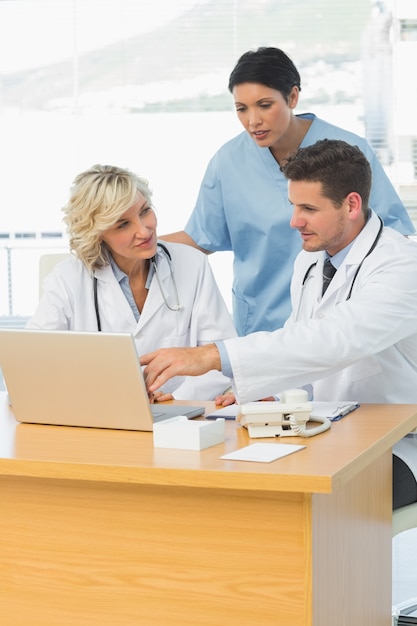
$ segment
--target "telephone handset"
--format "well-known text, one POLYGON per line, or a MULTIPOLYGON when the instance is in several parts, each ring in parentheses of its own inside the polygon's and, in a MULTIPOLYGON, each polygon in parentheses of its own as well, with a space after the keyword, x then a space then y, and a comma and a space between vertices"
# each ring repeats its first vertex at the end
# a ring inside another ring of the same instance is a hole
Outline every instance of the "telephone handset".
POLYGON ((331 424, 328 418, 311 416, 312 408, 312 403, 308 401, 308 395, 306 391, 301 389, 291 389, 282 394, 279 402, 260 401, 240 405, 236 420, 246 427, 251 438, 300 436, 298 437, 311 437, 329 429, 331 424), (319 422, 319 426, 307 428, 307 422, 319 422))

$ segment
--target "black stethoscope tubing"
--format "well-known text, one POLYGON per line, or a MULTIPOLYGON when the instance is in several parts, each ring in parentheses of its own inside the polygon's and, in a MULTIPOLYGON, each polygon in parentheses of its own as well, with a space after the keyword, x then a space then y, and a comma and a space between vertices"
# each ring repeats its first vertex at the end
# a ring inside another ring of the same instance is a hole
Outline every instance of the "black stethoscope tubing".
MULTIPOLYGON (((346 298, 346 301, 349 300, 352 294, 353 287, 357 278, 359 272, 366 258, 372 253, 376 246, 379 240, 382 233, 383 227, 383 221, 379 216, 380 224, 379 229, 377 234, 371 246, 357 268, 355 273, 350 287, 349 292, 346 298)), ((311 271, 317 264, 317 261, 316 261, 310 265, 305 274, 302 283, 303 288, 311 271)))
MULTIPOLYGON (((99 311, 98 298, 98 280, 94 275, 93 282, 93 286, 94 304, 98 331, 101 332, 101 323, 99 311)), ((162 249, 166 256, 169 262, 171 275, 174 285, 177 297, 177 301, 178 299, 178 295, 173 274, 171 263, 172 259, 169 251, 165 245, 159 242, 156 244, 162 249)), ((170 307, 161 289, 162 296, 166 305, 170 310, 177 311, 181 308, 178 301, 175 307, 170 307)), ((155 256, 151 260, 157 272, 156 267, 155 256)), ((161 286, 158 278, 158 284, 161 286)))

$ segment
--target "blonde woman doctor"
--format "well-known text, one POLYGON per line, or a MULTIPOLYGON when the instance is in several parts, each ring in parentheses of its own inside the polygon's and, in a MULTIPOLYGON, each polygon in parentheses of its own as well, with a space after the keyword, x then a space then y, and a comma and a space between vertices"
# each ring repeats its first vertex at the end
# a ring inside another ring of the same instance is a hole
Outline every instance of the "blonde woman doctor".
MULTIPOLYGON (((204 254, 186 245, 157 242, 157 219, 151 203, 151 192, 146 180, 125 169, 107 165, 97 165, 77 175, 72 187, 69 200, 63 210, 73 256, 59 263, 44 281, 43 294, 35 313, 26 326, 31 329, 116 332, 133 334, 139 355, 163 347, 193 347, 236 336, 233 323, 204 254)), ((230 386, 230 380, 219 372, 212 372, 198 377, 176 377, 154 395, 154 401, 164 401, 174 398, 203 400, 214 398, 230 386)))

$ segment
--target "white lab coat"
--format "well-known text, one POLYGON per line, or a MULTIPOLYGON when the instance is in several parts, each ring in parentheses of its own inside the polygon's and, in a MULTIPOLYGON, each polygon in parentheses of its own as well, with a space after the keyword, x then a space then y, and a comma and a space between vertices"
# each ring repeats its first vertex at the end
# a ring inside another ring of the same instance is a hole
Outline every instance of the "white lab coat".
MULTIPOLYGON (((296 258, 291 286, 292 314, 282 329, 269 333, 263 332, 225 341, 233 372, 235 393, 241 403, 259 399, 283 390, 312 384, 314 401, 357 401, 361 403, 417 403, 417 244, 389 228, 384 228, 374 250, 366 256, 378 236, 380 222, 375 213, 371 217, 356 239, 342 264, 334 276, 323 297, 321 299, 324 252, 312 253, 302 251, 296 258), (357 268, 363 262, 353 286, 351 298, 347 300, 357 268)), ((393 453, 407 463, 417 482, 417 437, 409 434, 394 446, 393 453)))
MULTIPOLYGON (((93 273, 98 279, 97 289, 102 332, 130 333, 134 336, 139 356, 163 347, 197 346, 237 335, 232 320, 216 283, 206 256, 199 251, 188 246, 163 242, 170 252, 172 267, 179 295, 180 311, 170 311, 165 304, 155 274, 153 278, 143 310, 138 323, 109 264, 93 273)), ((75 258, 70 258, 57 265, 44 281, 44 294, 32 318, 26 326, 33 329, 88 331, 98 331, 93 294, 93 277, 82 262, 75 258)), ((163 386, 166 393, 174 393, 175 399, 192 399, 199 400, 212 399, 230 386, 230 380, 214 370, 204 376, 173 379, 163 386)), ((177 303, 168 259, 165 253, 158 247, 157 267, 164 294, 171 306, 177 303)))
POLYGON ((376 239, 380 224, 378 216, 373 214, 356 239, 321 300, 323 252, 311 253, 302 251, 296 259, 291 287, 292 313, 283 328, 271 333, 263 332, 225 341, 225 345, 233 372, 235 393, 240 403, 259 399, 289 388, 299 387, 312 383, 315 401, 333 401, 354 400, 363 403, 417 403, 417 244, 389 228, 384 228, 375 249, 366 257, 354 283, 351 299, 347 299, 355 272, 376 239))

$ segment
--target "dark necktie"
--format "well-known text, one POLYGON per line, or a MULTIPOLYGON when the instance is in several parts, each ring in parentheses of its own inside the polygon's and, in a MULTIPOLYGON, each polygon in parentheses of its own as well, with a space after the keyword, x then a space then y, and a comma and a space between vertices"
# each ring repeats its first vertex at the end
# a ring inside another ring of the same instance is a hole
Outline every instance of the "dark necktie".
POLYGON ((322 294, 323 296, 334 275, 336 271, 336 268, 332 265, 331 261, 328 257, 324 262, 323 269, 323 283, 322 294))

